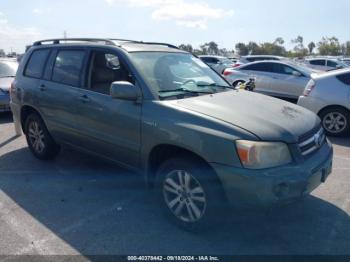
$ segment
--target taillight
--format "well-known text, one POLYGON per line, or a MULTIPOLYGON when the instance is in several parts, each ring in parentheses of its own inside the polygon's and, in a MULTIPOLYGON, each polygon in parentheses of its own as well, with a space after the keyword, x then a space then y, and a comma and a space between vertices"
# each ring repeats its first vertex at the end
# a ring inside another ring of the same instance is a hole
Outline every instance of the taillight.
POLYGON ((233 66, 235 68, 240 66, 242 65, 238 63, 233 66))
POLYGON ((316 84, 314 80, 310 80, 310 81, 307 85, 304 91, 303 96, 307 97, 308 96, 309 96, 314 88, 315 88, 316 84))
POLYGON ((224 76, 228 76, 229 75, 234 74, 234 72, 230 70, 226 69, 225 69, 223 73, 224 76))

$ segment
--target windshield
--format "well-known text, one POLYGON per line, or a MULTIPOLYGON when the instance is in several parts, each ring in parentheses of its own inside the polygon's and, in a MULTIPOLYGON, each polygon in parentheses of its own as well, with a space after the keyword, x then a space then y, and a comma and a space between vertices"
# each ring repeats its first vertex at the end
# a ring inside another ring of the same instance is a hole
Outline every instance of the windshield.
POLYGON ((184 98, 184 95, 200 95, 228 90, 231 88, 228 83, 203 62, 199 59, 190 54, 159 52, 138 52, 130 54, 135 65, 151 88, 158 94, 160 99, 175 99, 184 98))
POLYGON ((0 77, 13 77, 17 74, 16 73, 18 67, 18 63, 17 62, 9 61, 0 61, 0 77))

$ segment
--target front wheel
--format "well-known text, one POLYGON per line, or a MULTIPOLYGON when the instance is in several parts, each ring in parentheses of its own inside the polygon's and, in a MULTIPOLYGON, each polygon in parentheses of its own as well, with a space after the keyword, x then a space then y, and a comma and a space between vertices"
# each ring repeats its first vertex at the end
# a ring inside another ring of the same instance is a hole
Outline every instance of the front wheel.
POLYGON ((327 109, 320 113, 320 117, 322 121, 323 127, 325 128, 327 135, 332 136, 337 136, 339 137, 344 136, 348 134, 350 130, 350 112, 342 108, 338 108, 334 107, 334 108, 327 109))
POLYGON ((158 196, 166 213, 175 223, 188 230, 200 230, 214 225, 221 219, 220 212, 225 205, 225 201, 221 186, 216 177, 215 173, 207 166, 199 161, 189 159, 173 158, 165 162, 159 169, 157 176, 157 186, 158 196))
POLYGON ((59 147, 54 141, 48 131, 43 121, 39 115, 34 113, 27 117, 25 123, 26 139, 29 147, 31 151, 38 159, 45 160, 52 159, 57 155, 59 151, 59 147))

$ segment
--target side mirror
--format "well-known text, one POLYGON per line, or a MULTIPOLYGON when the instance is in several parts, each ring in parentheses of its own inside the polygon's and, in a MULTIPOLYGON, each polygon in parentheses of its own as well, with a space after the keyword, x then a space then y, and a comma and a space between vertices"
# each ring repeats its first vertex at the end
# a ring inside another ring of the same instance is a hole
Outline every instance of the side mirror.
POLYGON ((110 94, 113 99, 118 99, 125 100, 134 101, 138 100, 141 96, 141 94, 140 89, 131 83, 129 82, 122 81, 112 82, 110 90, 110 94))
POLYGON ((337 69, 341 69, 344 68, 340 65, 337 65, 336 68, 337 69))
POLYGON ((297 77, 301 77, 303 75, 301 73, 297 71, 293 71, 292 75, 297 77))

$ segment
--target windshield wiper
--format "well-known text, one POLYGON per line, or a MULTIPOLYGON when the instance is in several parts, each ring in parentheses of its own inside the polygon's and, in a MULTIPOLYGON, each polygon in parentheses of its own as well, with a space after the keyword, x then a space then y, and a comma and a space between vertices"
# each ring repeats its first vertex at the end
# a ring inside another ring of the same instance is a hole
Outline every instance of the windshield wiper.
POLYGON ((211 87, 216 87, 221 88, 232 89, 234 89, 230 86, 219 85, 215 83, 210 83, 212 84, 197 84, 198 87, 208 87, 206 86, 211 87))
POLYGON ((184 88, 179 88, 177 89, 163 90, 157 91, 160 93, 167 93, 178 92, 182 92, 198 94, 212 94, 216 92, 213 90, 196 90, 184 88))

